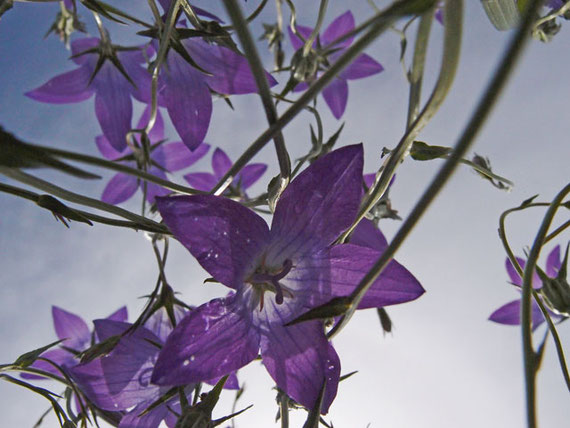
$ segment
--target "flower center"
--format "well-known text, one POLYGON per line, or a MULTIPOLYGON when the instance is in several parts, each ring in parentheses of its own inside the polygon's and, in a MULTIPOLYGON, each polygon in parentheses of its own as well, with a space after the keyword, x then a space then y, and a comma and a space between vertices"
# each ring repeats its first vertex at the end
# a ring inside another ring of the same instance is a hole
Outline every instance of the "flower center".
POLYGON ((263 308, 265 290, 275 293, 275 301, 279 306, 283 303, 285 294, 286 296, 292 298, 294 294, 289 289, 279 282, 282 279, 288 274, 293 266, 292 261, 288 259, 284 262, 282 266, 278 268, 269 267, 265 265, 265 257, 264 257, 260 266, 255 271, 246 281, 246 282, 250 283, 259 294, 260 298, 260 312, 263 308))

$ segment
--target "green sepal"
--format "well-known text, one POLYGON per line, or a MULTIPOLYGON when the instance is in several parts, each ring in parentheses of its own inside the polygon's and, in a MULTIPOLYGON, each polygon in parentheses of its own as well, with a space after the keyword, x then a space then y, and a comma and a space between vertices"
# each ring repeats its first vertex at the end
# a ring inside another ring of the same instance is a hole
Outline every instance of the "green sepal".
POLYGON ((340 297, 336 297, 324 304, 309 310, 298 317, 287 323, 284 325, 287 326, 294 325, 301 322, 317 319, 322 319, 322 320, 342 315, 350 308, 352 301, 351 297, 345 296, 340 297))
MULTIPOLYGON (((497 30, 502 31, 510 30, 518 25, 520 20, 520 13, 515 0, 481 0, 484 9, 490 21, 497 30)), ((519 0, 519 5, 525 1, 519 0)))
POLYGON ((14 365, 23 368, 27 367, 34 363, 44 352, 62 342, 64 340, 59 340, 49 344, 31 351, 25 353, 20 356, 15 360, 14 365))
POLYGON ((438 146, 433 146, 421 141, 414 141, 410 150, 410 155, 414 160, 419 161, 426 161, 445 157, 451 153, 452 149, 448 147, 438 146))
POLYGON ((43 208, 50 210, 56 219, 61 220, 65 226, 69 228, 69 226, 65 220, 66 219, 84 223, 93 226, 93 224, 88 218, 76 211, 70 208, 61 202, 57 199, 49 195, 44 195, 39 196, 36 202, 37 205, 43 208))
POLYGON ((80 362, 82 364, 90 362, 99 357, 105 356, 106 355, 113 351, 121 339, 121 335, 114 335, 99 343, 92 346, 88 349, 80 354, 81 355, 80 362))
POLYGON ((320 415, 326 387, 326 380, 324 378, 316 401, 314 405, 310 410, 307 418, 302 428, 318 428, 320 419, 320 415))

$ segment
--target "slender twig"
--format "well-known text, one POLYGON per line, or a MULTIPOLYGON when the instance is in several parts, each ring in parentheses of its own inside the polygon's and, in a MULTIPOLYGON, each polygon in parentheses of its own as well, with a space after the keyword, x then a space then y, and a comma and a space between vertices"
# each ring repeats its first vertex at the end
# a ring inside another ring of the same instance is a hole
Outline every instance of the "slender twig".
POLYGON ((553 239, 565 230, 570 227, 570 219, 563 224, 548 235, 545 239, 545 243, 548 242, 553 239))
POLYGON ((311 33, 304 43, 303 52, 303 56, 307 56, 312 48, 313 43, 316 40, 322 26, 328 5, 328 0, 321 0, 316 24, 311 33))

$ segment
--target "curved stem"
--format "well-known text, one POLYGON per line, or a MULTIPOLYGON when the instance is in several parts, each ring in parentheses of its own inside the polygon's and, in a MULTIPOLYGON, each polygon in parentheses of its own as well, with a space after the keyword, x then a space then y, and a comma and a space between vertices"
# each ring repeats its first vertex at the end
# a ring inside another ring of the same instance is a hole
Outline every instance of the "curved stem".
POLYGON ((304 43, 303 50, 303 56, 307 56, 311 49, 314 41, 316 40, 322 26, 328 5, 328 0, 321 0, 318 14, 317 21, 313 30, 307 39, 304 43))

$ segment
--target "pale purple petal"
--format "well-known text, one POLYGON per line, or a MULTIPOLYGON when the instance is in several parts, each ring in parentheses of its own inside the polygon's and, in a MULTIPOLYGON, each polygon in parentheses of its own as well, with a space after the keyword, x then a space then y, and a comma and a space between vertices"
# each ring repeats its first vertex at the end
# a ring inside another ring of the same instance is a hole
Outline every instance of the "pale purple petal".
POLYGON ((259 346, 259 334, 251 325, 251 312, 241 304, 235 295, 224 299, 216 299, 192 311, 178 324, 169 337, 158 358, 152 377, 152 382, 161 385, 181 385, 215 378, 227 374, 244 366, 257 357, 259 346))
POLYGON ((139 186, 137 177, 121 173, 118 173, 108 182, 101 197, 102 201, 109 204, 119 204, 131 198, 136 192, 139 186))
MULTIPOLYGON (((72 353, 63 349, 50 349, 42 354, 41 357, 44 358, 49 359, 63 368, 71 367, 76 364, 79 360, 75 359, 72 353)), ((48 372, 58 376, 62 376, 62 373, 58 369, 48 362, 41 360, 36 360, 30 367, 48 372)), ((46 379, 45 377, 28 373, 20 373, 20 376, 25 379, 46 379)))
POLYGON ((443 24, 443 10, 441 7, 437 9, 435 13, 435 18, 442 26, 443 24))
MULTIPOLYGON (((516 300, 504 305, 491 314, 489 320, 502 324, 509 325, 520 325, 521 321, 520 317, 521 313, 521 299, 516 300)), ((535 329, 544 321, 544 317, 537 303, 533 299, 532 304, 532 321, 533 329, 535 329)))
MULTIPOLYGON (((511 280, 512 284, 518 287, 522 287, 522 277, 518 273, 508 258, 506 258, 505 264, 507 272, 511 280)), ((540 289, 542 286, 542 281, 536 272, 537 271, 533 272, 532 285, 534 289, 540 289)), ((526 261, 520 257, 516 257, 516 259, 523 270, 524 271, 526 265, 526 261)))
POLYGON ((195 163, 207 154, 210 147, 208 144, 200 144, 194 151, 190 151, 186 145, 181 142, 174 142, 172 143, 162 144, 162 145, 153 150, 151 156, 153 160, 166 170, 170 172, 174 172, 188 167, 195 163))
POLYGON ((381 72, 384 70, 383 66, 371 57, 365 54, 361 54, 343 71, 339 74, 342 79, 352 80, 364 78, 381 72))
POLYGON ((268 242, 269 232, 267 225, 263 219, 252 211, 236 202, 225 198, 209 195, 197 195, 162 198, 157 198, 157 205, 164 221, 174 235, 192 254, 207 272, 218 281, 231 288, 237 289, 242 286, 243 276, 253 268, 256 262, 256 257, 268 242))
POLYGON ((380 230, 375 225, 373 222, 367 219, 363 219, 355 229, 350 238, 350 243, 374 249, 379 251, 383 251, 387 248, 388 244, 386 239, 380 230))
MULTIPOLYGON (((162 344, 165 342, 168 336, 173 329, 173 326, 165 308, 161 307, 146 321, 144 326, 150 331, 160 338, 162 344)), ((187 314, 188 310, 178 305, 174 305, 173 310, 176 323, 178 323, 187 314)))
POLYGON ((121 151, 125 149, 126 145, 126 134, 131 130, 132 108, 132 100, 130 95, 128 85, 130 84, 123 75, 110 64, 104 64, 93 83, 96 87, 95 108, 96 115, 104 135, 116 150, 121 151))
POLYGON ((272 244, 268 252, 268 260, 275 261, 278 266, 287 258, 300 257, 308 252, 328 246, 337 238, 339 234, 349 227, 356 215, 360 202, 360 191, 362 184, 363 145, 352 145, 334 151, 318 160, 300 174, 284 191, 277 205, 271 228, 272 244))
MULTIPOLYGON (((157 184, 149 182, 141 182, 140 185, 142 191, 146 184, 146 200, 151 203, 154 203, 157 196, 165 196, 173 192, 157 184)), ((167 180, 167 176, 163 171, 156 167, 151 167, 148 172, 151 174, 164 180, 167 180)), ((189 150, 183 145, 187 151, 189 150)))
POLYGON ((140 416, 153 402, 151 400, 137 405, 136 407, 131 410, 122 418, 118 427, 121 428, 158 428, 160 424, 167 416, 170 412, 167 407, 170 403, 168 402, 157 406, 144 415, 140 416))
POLYGON ((210 173, 200 172, 191 173, 184 175, 184 179, 190 184, 190 186, 197 190, 208 192, 217 184, 218 180, 214 175, 210 173))
POLYGON ((89 86, 90 71, 84 67, 80 68, 55 76, 43 85, 24 94, 37 101, 54 104, 61 104, 81 102, 89 98, 93 95, 94 91, 93 87, 89 86))
MULTIPOLYGON (((289 320, 283 319, 267 319, 267 331, 262 335, 261 342, 262 361, 271 376, 279 387, 296 401, 308 408, 312 408, 317 400, 321 387, 326 379, 326 387, 321 412, 325 415, 336 395, 340 373, 340 362, 337 354, 325 337, 322 325, 319 321, 310 321, 286 327, 282 324, 289 320)), ((279 307, 271 300, 275 314, 279 316, 279 307)))
POLYGON ((139 101, 145 103, 151 103, 151 75, 148 70, 140 65, 144 58, 142 49, 137 51, 133 51, 119 52, 118 55, 120 61, 127 74, 135 85, 129 84, 128 88, 133 97, 139 101))
POLYGON ((96 47, 100 44, 100 40, 95 37, 86 38, 76 39, 71 42, 71 49, 72 59, 76 64, 80 65, 84 65, 89 62, 93 62, 93 58, 97 57, 93 54, 78 55, 88 50, 92 49, 96 47))
POLYGON ((127 146, 123 151, 119 151, 114 148, 107 139, 102 135, 98 135, 95 139, 97 147, 102 155, 109 160, 114 160, 126 155, 130 150, 127 146))
POLYGON ((346 108, 348 96, 348 85, 346 80, 339 78, 335 78, 322 92, 324 98, 334 117, 338 119, 342 116, 346 108))
POLYGON ((560 245, 557 245, 549 254, 547 258, 546 267, 546 274, 552 278, 556 277, 561 266, 561 250, 560 245))
POLYGON ((234 180, 235 183, 239 184, 239 187, 243 190, 247 189, 260 179, 267 169, 267 165, 260 163, 256 163, 247 165, 237 174, 234 180))
MULTIPOLYGON (((304 42, 300 38, 295 35, 290 27, 288 27, 289 36, 293 47, 296 50, 298 50, 304 46, 304 42)), ((312 28, 304 26, 298 25, 296 26, 297 32, 306 39, 309 38, 313 30, 312 28)), ((314 42, 312 47, 316 47, 316 42, 314 42)))
POLYGON ((124 306, 119 309, 110 315, 106 318, 108 320, 122 322, 126 322, 128 318, 128 311, 126 306, 124 306))
MULTIPOLYGON (((164 120, 158 108, 155 122, 151 130, 148 135, 151 142, 157 142, 162 140, 165 138, 164 131, 164 120)), ((147 106, 143 112, 137 124, 137 129, 141 129, 145 128, 147 124, 150 119, 151 107, 147 106)))
POLYGON ((293 90, 293 92, 301 92, 306 90, 309 86, 307 82, 299 82, 295 87, 293 90))
POLYGON ((194 69, 188 64, 175 52, 171 50, 168 61, 168 69, 163 73, 165 86, 163 94, 170 119, 185 145, 191 150, 195 150, 204 140, 209 126, 212 112, 212 102, 210 93, 203 76, 200 72, 194 69))
POLYGON ((222 178, 225 174, 231 167, 233 164, 227 154, 220 148, 216 148, 213 155, 212 160, 212 167, 215 175, 218 180, 222 178))
POLYGON ((66 339, 63 343, 64 346, 77 350, 83 350, 85 345, 90 342, 91 336, 89 328, 83 319, 77 315, 64 310, 56 306, 52 306, 52 315, 56 334, 59 339, 66 339))
MULTIPOLYGON (((322 45, 326 46, 333 42, 333 41, 351 31, 355 28, 355 21, 352 12, 348 11, 337 17, 327 28, 321 36, 322 45)), ((340 43, 334 45, 335 48, 347 48, 352 42, 355 37, 351 37, 340 43)))

